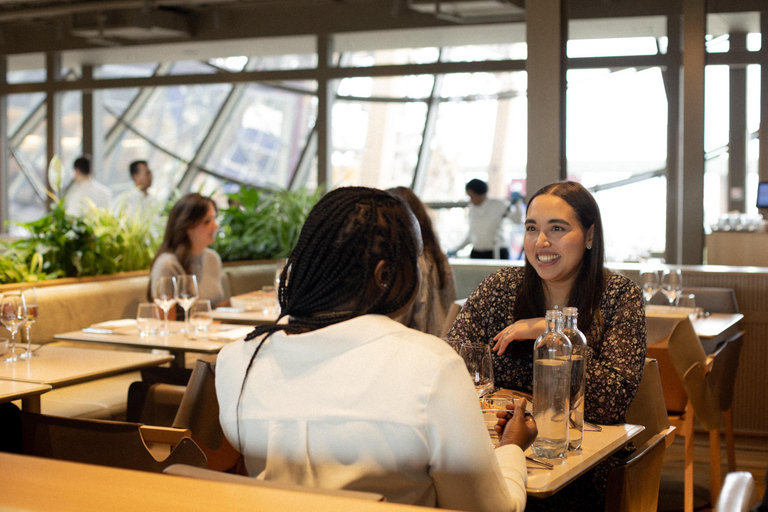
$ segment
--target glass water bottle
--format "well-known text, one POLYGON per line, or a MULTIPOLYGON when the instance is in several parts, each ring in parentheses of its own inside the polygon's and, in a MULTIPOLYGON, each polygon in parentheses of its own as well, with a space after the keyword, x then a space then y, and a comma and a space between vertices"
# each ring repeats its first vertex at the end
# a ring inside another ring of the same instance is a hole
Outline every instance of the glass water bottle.
POLYGON ((585 394, 585 369, 587 342, 585 336, 578 328, 578 310, 574 307, 567 307, 563 309, 565 320, 562 332, 569 338, 572 347, 571 358, 570 398, 569 435, 569 450, 580 450, 583 437, 585 394))
POLYGON ((557 310, 548 310, 546 314, 546 331, 538 337, 534 345, 533 406, 535 419, 538 429, 538 434, 532 446, 533 453, 538 457, 551 459, 565 457, 568 447, 568 426, 570 387, 570 369, 571 343, 567 336, 562 333, 563 313, 557 310))

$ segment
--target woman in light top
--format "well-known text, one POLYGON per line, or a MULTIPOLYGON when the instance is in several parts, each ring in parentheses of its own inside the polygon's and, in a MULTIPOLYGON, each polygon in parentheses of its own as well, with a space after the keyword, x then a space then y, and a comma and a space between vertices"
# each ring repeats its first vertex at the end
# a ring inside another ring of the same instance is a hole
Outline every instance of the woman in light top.
POLYGON ((499 419, 500 447, 493 449, 478 403, 476 392, 462 359, 441 338, 410 329, 392 319, 406 313, 418 290, 420 273, 417 261, 422 248, 416 219, 402 200, 377 189, 353 187, 336 189, 322 198, 310 213, 280 279, 278 294, 282 315, 276 324, 256 328, 250 335, 221 349, 216 366, 216 389, 220 410, 220 421, 227 440, 242 453, 250 476, 326 489, 343 489, 381 493, 391 502, 476 511, 497 510, 523 511, 526 501, 526 469, 523 451, 536 436, 535 423, 518 408, 512 417, 499 419))
POLYGON ((191 193, 182 197, 173 207, 169 215, 163 240, 151 267, 150 278, 150 296, 158 278, 191 274, 197 275, 199 300, 210 300, 214 307, 225 300, 221 279, 222 265, 220 256, 208 246, 214 242, 216 233, 219 227, 216 221, 217 208, 213 200, 196 193, 191 193))
POLYGON ((456 288, 453 273, 447 257, 441 250, 437 236, 433 229, 431 220, 424 205, 411 189, 404 187, 395 187, 387 191, 392 194, 405 200, 418 221, 423 245, 423 251, 418 261, 421 272, 421 286, 412 308, 407 314, 397 320, 410 327, 417 330, 439 336, 443 333, 452 304, 456 299, 456 288))

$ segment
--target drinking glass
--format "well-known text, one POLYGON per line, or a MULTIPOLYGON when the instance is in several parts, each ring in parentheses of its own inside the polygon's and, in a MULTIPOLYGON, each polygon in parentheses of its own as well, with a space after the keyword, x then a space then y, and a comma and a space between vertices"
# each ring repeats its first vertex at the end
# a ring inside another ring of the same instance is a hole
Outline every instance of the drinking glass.
POLYGON ((159 334, 170 335, 168 314, 170 309, 175 305, 177 292, 177 285, 175 277, 159 277, 156 282, 153 293, 154 302, 165 312, 164 323, 164 330, 159 334))
POLYGON ((4 362, 17 362, 19 359, 15 354, 15 342, 17 330, 25 323, 27 316, 26 305, 24 297, 20 292, 10 292, 2 295, 0 299, 0 320, 9 331, 11 335, 10 353, 10 357, 6 358, 4 362))
POLYGON ((151 336, 156 334, 160 325, 161 320, 160 313, 160 308, 154 303, 146 302, 144 303, 140 303, 137 310, 137 327, 139 330, 142 338, 151 336))
POLYGON ((199 300, 192 305, 190 311, 190 322, 196 334, 206 333, 213 321, 211 310, 211 304, 209 300, 199 300))
POLYGON ((477 391, 478 399, 492 391, 494 387, 494 379, 493 362, 490 344, 480 343, 462 343, 459 352, 462 357, 473 380, 477 391))
POLYGON ((38 307, 35 287, 22 291, 22 294, 25 300, 27 314, 25 327, 26 331, 27 347, 25 352, 18 357, 26 359, 38 355, 31 350, 31 338, 30 333, 31 325, 35 323, 38 316, 38 307))
POLYGON ((670 305, 677 305, 677 301, 681 294, 683 286, 682 283, 682 273, 680 269, 665 269, 662 276, 661 287, 662 291, 667 298, 670 305))
POLYGON ((658 272, 655 270, 645 270, 640 272, 639 277, 639 283, 642 289, 644 299, 646 304, 649 304, 653 296, 660 290, 661 286, 659 280, 658 272))
POLYGON ((178 279, 175 297, 177 302, 182 308, 185 314, 185 324, 183 333, 190 332, 189 319, 189 309, 198 298, 198 285, 195 275, 180 275, 178 279))

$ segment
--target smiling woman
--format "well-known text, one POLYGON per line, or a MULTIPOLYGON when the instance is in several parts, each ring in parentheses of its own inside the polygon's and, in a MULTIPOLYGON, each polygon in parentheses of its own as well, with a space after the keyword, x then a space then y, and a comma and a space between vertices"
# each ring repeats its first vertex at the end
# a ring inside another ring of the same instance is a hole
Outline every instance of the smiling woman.
MULTIPOLYGON (((604 268, 604 241, 599 209, 593 197, 582 185, 572 182, 558 182, 542 188, 530 199, 525 224, 525 266, 504 268, 491 275, 470 295, 447 336, 448 341, 468 341, 492 344, 496 354, 494 358, 495 385, 531 393, 533 374, 533 340, 545 330, 544 313, 549 309, 573 306, 579 309, 579 329, 587 336, 585 418, 590 421, 603 424, 622 422, 639 384, 646 352, 646 331, 641 290, 628 279, 604 268)), ((598 476, 584 488, 575 489, 563 496, 563 510, 601 510, 605 481, 598 476)), ((542 500, 553 510, 560 508, 549 500, 542 500)))

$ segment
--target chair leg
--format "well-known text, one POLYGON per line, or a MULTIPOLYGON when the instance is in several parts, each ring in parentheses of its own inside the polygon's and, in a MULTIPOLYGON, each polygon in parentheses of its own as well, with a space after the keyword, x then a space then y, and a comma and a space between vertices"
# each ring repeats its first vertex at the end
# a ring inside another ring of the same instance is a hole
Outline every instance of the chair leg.
POLYGON ((736 471, 735 452, 735 448, 733 428, 733 423, 732 408, 730 408, 724 412, 726 444, 727 448, 728 473, 736 471))
POLYGON ((722 479, 721 468, 720 428, 709 431, 710 443, 710 482, 711 504, 714 506, 717 502, 719 496, 722 479))
POLYGON ((693 408, 689 402, 686 412, 681 435, 685 437, 684 454, 685 465, 684 468, 684 512, 693 512, 694 506, 694 463, 693 423, 694 415, 693 408))

